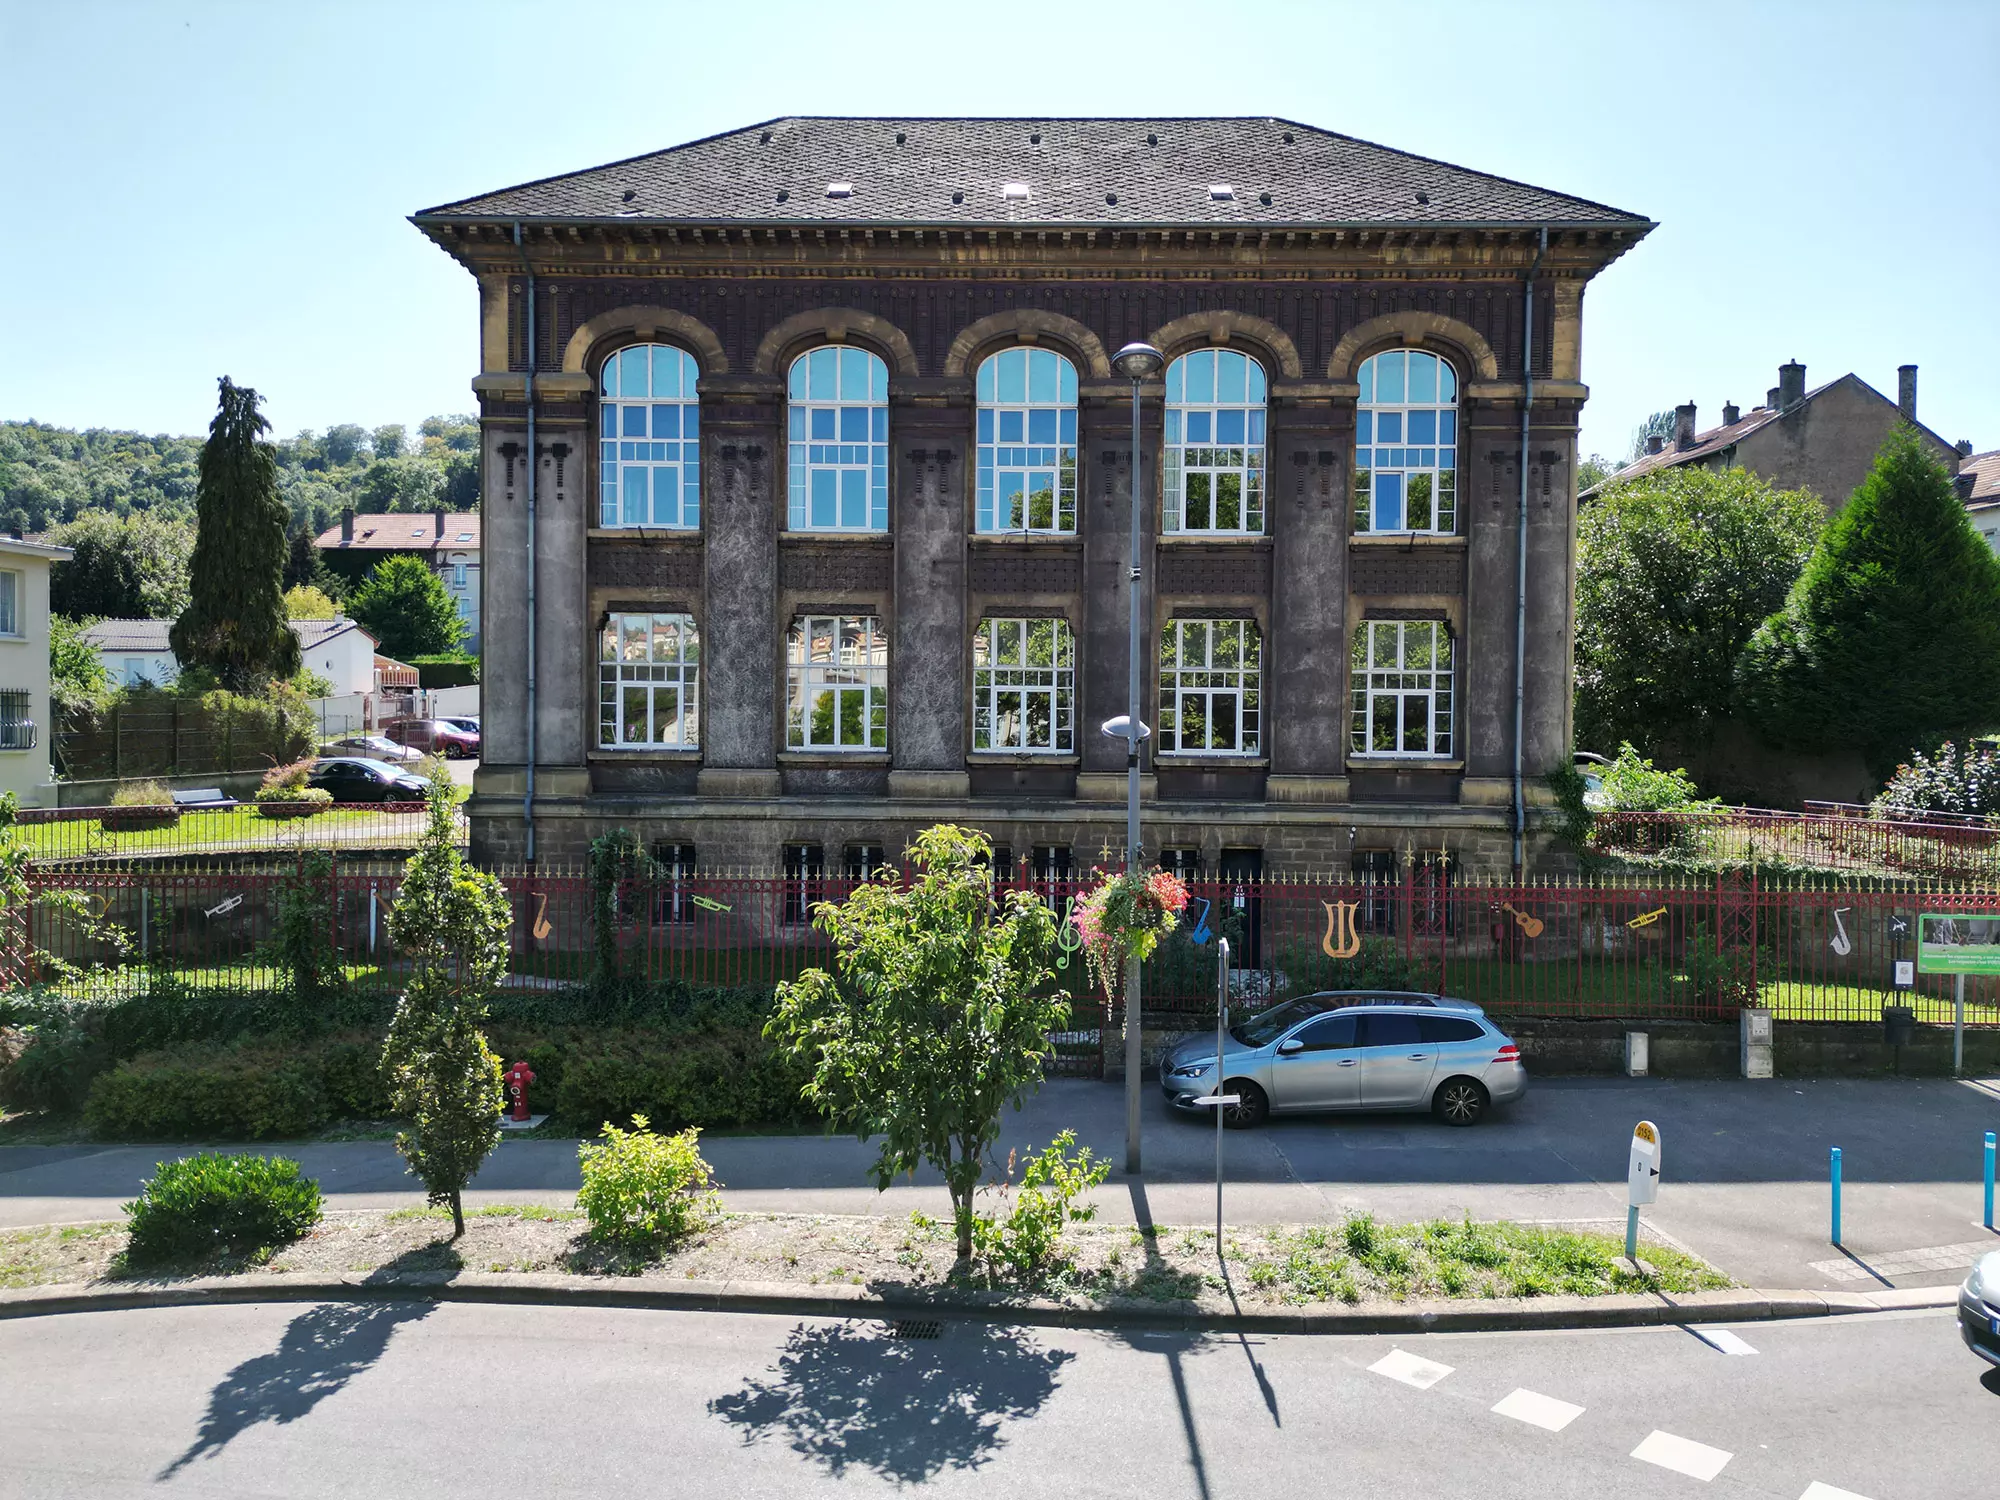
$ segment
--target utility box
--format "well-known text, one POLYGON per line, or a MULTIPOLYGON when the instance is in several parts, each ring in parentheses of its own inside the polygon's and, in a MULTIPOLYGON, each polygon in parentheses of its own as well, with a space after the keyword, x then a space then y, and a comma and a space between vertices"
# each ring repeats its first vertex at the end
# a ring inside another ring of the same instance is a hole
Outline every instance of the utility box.
POLYGON ((1767 1009, 1745 1008, 1740 1012, 1741 1074, 1745 1079, 1768 1079, 1774 1076, 1773 1053, 1773 1013, 1767 1009))
POLYGON ((1642 1031, 1629 1031, 1624 1034, 1624 1070, 1627 1077, 1647 1076, 1649 1068, 1649 1034, 1642 1031))
POLYGON ((1900 1048, 1911 1043, 1914 1038, 1915 1019, 1913 1007, 1889 1004, 1882 1007, 1884 1045, 1900 1048))

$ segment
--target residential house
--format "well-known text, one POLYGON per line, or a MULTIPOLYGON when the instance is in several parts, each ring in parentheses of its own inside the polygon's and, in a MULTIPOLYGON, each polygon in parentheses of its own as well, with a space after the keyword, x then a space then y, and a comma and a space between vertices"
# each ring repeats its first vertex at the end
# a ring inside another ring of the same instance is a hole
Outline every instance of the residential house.
POLYGON ((468 815, 481 859, 579 858, 595 834, 627 826, 676 860, 813 871, 863 867, 938 820, 984 829, 1002 866, 1052 873, 1122 856, 1128 747, 1097 727, 1127 709, 1127 609, 1136 588, 1144 623, 1146 852, 1226 876, 1441 860, 1487 870, 1543 860, 1546 832, 1528 806, 1570 750, 1575 451, 1584 287, 1654 227, 1644 216, 1276 118, 1065 119, 787 118, 423 211, 412 222, 478 280, 484 520, 495 546, 483 674, 485 754, 468 815), (1165 356, 1135 387, 1111 361, 1138 339, 1165 356))
POLYGON ((0 535, 0 793, 12 792, 21 805, 46 805, 54 803, 50 691, 49 574, 51 564, 71 558, 71 549, 0 535))
POLYGON ((421 557, 448 589, 468 630, 462 648, 475 656, 481 649, 481 516, 475 513, 424 512, 357 514, 349 507, 343 509, 340 524, 319 536, 315 544, 331 569, 352 582, 359 582, 376 563, 399 552, 421 557))
POLYGON ((1693 401, 1677 407, 1674 436, 1652 435, 1645 453, 1579 497, 1586 502, 1601 493, 1605 485, 1688 464, 1717 469, 1741 467, 1781 489, 1808 488, 1821 498, 1830 512, 1837 512, 1866 477, 1883 442, 1900 422, 1910 422, 1949 470, 1956 474, 1960 451, 1917 419, 1917 365, 1899 366, 1898 397, 1893 401, 1852 373, 1809 391, 1805 386, 1805 366, 1793 360, 1779 367, 1779 384, 1769 390, 1765 403, 1745 413, 1734 402, 1724 402, 1721 425, 1700 431, 1693 401))
MULTIPOLYGON (((327 620, 294 620, 289 623, 299 640, 303 666, 331 682, 333 696, 364 695, 378 691, 375 669, 375 637, 348 618, 327 620)), ((83 633, 97 648, 112 682, 118 686, 169 685, 180 669, 169 642, 172 620, 128 620, 108 619, 89 625, 83 633)))
POLYGON ((2000 450, 1977 454, 1970 453, 1970 443, 1961 444, 1962 455, 1957 475, 1958 490, 1974 525, 1996 554, 2000 554, 2000 450))

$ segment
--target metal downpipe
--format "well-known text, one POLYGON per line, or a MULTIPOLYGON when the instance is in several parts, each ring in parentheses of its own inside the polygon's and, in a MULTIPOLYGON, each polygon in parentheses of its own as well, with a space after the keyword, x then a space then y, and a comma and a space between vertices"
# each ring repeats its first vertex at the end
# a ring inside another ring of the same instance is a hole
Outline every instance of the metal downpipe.
POLYGON ((1528 474, 1531 415, 1533 396, 1533 344, 1534 282, 1549 241, 1546 225, 1538 231, 1538 249, 1525 278, 1522 372, 1524 385, 1518 462, 1519 492, 1517 519, 1517 598, 1514 669, 1512 800, 1513 804, 1512 867, 1517 876, 1524 868, 1525 801, 1524 790, 1524 722, 1529 483, 1528 474))
POLYGON ((537 576, 536 559, 537 503, 536 384, 537 331, 536 281, 518 220, 513 226, 513 240, 521 255, 526 291, 526 523, 526 783, 522 807, 524 826, 524 860, 532 868, 536 859, 534 803, 537 762, 537 576))

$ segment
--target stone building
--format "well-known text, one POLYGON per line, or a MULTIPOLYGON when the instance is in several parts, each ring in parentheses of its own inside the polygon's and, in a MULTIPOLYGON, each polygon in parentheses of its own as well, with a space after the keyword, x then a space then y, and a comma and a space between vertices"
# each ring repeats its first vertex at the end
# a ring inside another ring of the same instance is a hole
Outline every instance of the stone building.
POLYGON ((1653 227, 1645 217, 1277 119, 792 119, 425 210, 412 221, 478 279, 482 360, 485 757, 469 808, 476 852, 489 860, 575 860, 592 836, 621 825, 683 864, 829 871, 896 854, 919 827, 950 819, 988 831, 1005 862, 1049 872, 1122 857, 1125 745, 1098 732, 1126 699, 1132 388, 1110 365, 1121 344, 1149 340, 1170 362, 1139 389, 1147 672, 1146 853, 1216 874, 1349 869, 1438 856, 1467 868, 1535 864, 1540 778, 1568 755, 1581 309, 1586 282, 1653 227))
POLYGON ((1646 453, 1580 497, 1587 502, 1609 484, 1685 464, 1717 469, 1742 467, 1779 489, 1810 489, 1824 501, 1829 512, 1837 512, 1866 477, 1882 444, 1901 422, 1910 422, 1942 463, 1956 475, 1962 451, 1917 420, 1917 366, 1899 366, 1898 397, 1894 402, 1852 372, 1812 390, 1805 389, 1805 365, 1791 360, 1778 368, 1779 384, 1768 391, 1766 402, 1745 413, 1734 402, 1724 402, 1721 425, 1704 431, 1697 428, 1697 407, 1692 401, 1676 408, 1676 434, 1649 437, 1646 453))

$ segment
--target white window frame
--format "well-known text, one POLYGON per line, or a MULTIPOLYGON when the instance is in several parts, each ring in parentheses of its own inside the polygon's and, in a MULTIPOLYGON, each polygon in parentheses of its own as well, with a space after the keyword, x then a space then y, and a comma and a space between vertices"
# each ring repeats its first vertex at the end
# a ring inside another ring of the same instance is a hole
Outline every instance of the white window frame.
POLYGON ((887 366, 872 352, 850 345, 822 345, 794 359, 788 377, 788 530, 795 532, 879 534, 888 530, 887 366))
POLYGON ((1208 348, 1182 355, 1167 367, 1161 528, 1168 534, 1254 536, 1265 532, 1266 415, 1268 386, 1265 369, 1255 358, 1234 349, 1208 348), (1217 502, 1226 480, 1235 479, 1238 499, 1235 525, 1217 525, 1217 502), (1230 429, 1231 441, 1222 439, 1225 428, 1230 429), (1234 440, 1237 426, 1242 428, 1240 441, 1234 440))
POLYGON ((1077 485, 1077 374, 1072 361, 1052 350, 1019 346, 999 351, 981 362, 976 375, 977 491, 974 529, 980 534, 1073 534, 1076 529, 1077 485), (1045 495, 1046 518, 1037 525, 1037 497, 1045 495))
POLYGON ((866 615, 803 615, 794 617, 787 635, 786 743, 788 750, 832 754, 885 753, 888 749, 888 637, 878 616, 866 615), (826 739, 817 735, 813 708, 822 693, 833 695, 826 739), (849 742, 845 736, 847 701, 857 700, 861 739, 849 742))
POLYGON ((608 529, 700 530, 699 398, 696 390, 701 370, 693 355, 673 344, 635 344, 610 353, 601 365, 599 384, 599 526, 608 529), (644 506, 635 505, 638 496, 627 491, 644 488, 644 506))
POLYGON ((1453 721, 1455 646, 1448 623, 1440 620, 1364 620, 1357 631, 1350 651, 1351 703, 1349 754, 1353 758, 1450 759, 1455 741, 1453 721), (1393 744, 1378 747, 1374 731, 1377 705, 1392 702, 1393 744), (1414 709, 1423 727, 1423 746, 1411 748, 1413 725, 1408 717, 1414 709))
POLYGON ((1429 351, 1405 348, 1382 351, 1363 362, 1357 375, 1361 393, 1357 408, 1353 521, 1356 534, 1455 534, 1457 529, 1458 377, 1452 362, 1429 351), (1409 399, 1415 385, 1409 376, 1415 360, 1434 367, 1431 399, 1409 399), (1415 430, 1424 429, 1431 441, 1410 441, 1415 430))
POLYGON ((977 753, 1068 755, 1075 754, 1075 637, 1067 621, 1056 617, 1009 617, 982 618, 973 638, 973 750, 977 753), (1034 733, 1036 717, 1030 705, 1040 702, 1046 734, 1034 733), (1048 665, 1035 664, 1037 655, 1047 655, 1048 665))
POLYGON ((598 748, 610 750, 698 750, 700 745, 700 637, 694 616, 683 612, 631 613, 611 614, 600 634, 598 748), (628 715, 636 700, 644 703, 646 737, 627 738, 628 715), (672 708, 663 716, 660 699, 672 692, 672 708))
POLYGON ((1253 618, 1170 619, 1161 633, 1159 651, 1160 753, 1241 758, 1261 755, 1262 630, 1253 618), (1190 744, 1184 710, 1196 701, 1202 705, 1202 720, 1208 727, 1201 744, 1190 744), (1230 727, 1232 744, 1216 745, 1218 713, 1230 727))
POLYGON ((0 636, 22 637, 21 619, 23 606, 24 580, 22 571, 0 568, 0 636))

